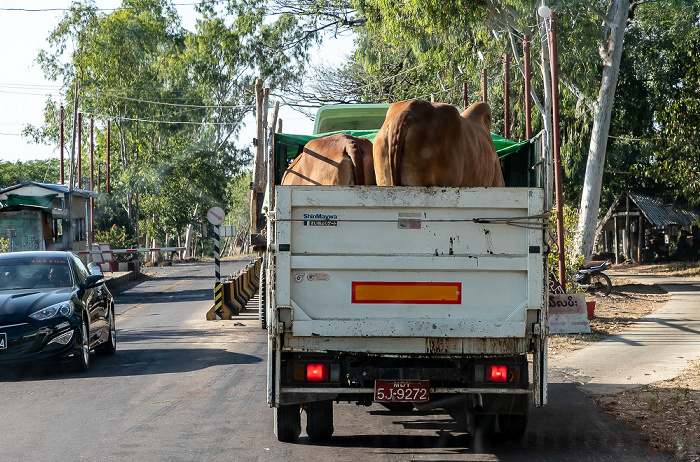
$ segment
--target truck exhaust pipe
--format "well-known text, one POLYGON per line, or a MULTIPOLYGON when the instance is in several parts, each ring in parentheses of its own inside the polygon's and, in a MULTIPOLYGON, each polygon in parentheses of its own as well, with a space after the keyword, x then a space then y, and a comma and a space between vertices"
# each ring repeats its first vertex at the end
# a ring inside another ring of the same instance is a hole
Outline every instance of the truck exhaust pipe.
POLYGON ((483 401, 482 396, 480 393, 476 393, 472 395, 473 397, 473 408, 474 412, 480 413, 483 409, 483 401))

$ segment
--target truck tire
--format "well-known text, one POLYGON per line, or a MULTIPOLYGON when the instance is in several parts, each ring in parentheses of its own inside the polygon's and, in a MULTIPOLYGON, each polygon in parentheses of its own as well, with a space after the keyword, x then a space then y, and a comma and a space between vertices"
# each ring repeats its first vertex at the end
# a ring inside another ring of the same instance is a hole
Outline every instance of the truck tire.
POLYGON ((265 259, 263 259, 261 265, 259 281, 259 305, 258 309, 259 319, 260 323, 263 330, 267 329, 266 314, 266 272, 266 268, 265 259))
POLYGON ((293 405, 282 405, 274 409, 274 426, 275 434, 280 442, 294 442, 299 436, 301 432, 300 405, 297 404, 293 405))
POLYGON ((470 433, 472 437, 488 437, 494 434, 496 425, 497 415, 476 414, 473 410, 470 410, 466 401, 444 409, 448 412, 455 421, 458 431, 470 433))
POLYGON ((525 433, 528 421, 528 412, 524 414, 502 414, 498 415, 498 422, 501 433, 507 438, 514 439, 521 438, 525 433))
POLYGON ((332 435, 334 431, 333 422, 333 401, 327 400, 325 401, 312 402, 307 404, 307 421, 306 432, 310 439, 314 441, 321 441, 328 440, 332 435))

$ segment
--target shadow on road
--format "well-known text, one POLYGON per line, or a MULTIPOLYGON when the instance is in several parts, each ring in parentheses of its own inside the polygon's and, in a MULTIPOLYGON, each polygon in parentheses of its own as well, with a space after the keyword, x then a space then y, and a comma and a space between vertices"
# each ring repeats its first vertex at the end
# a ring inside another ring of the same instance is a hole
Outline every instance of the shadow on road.
POLYGON ((214 289, 213 285, 211 288, 203 289, 190 289, 150 294, 145 295, 141 293, 134 293, 130 294, 127 292, 115 295, 115 305, 123 304, 144 303, 152 304, 165 303, 194 301, 213 300, 214 289))
POLYGON ((86 373, 77 373, 72 371, 71 365, 63 362, 40 363, 8 366, 4 365, 0 371, 0 381, 18 381, 63 380, 71 376, 82 379, 178 373, 192 372, 216 366, 255 364, 264 361, 260 357, 228 351, 224 349, 204 348, 175 348, 165 349, 119 349, 114 356, 106 357, 100 357, 91 352, 91 369, 86 373))

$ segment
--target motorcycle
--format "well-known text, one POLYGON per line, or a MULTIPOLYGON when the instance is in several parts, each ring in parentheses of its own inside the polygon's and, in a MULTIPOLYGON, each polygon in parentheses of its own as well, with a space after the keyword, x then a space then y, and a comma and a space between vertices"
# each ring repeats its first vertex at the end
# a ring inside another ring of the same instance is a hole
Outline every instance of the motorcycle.
POLYGON ((609 295, 612 289, 612 284, 610 278, 602 271, 610 268, 610 260, 602 262, 600 261, 590 261, 585 263, 579 270, 579 274, 573 278, 576 286, 582 288, 586 291, 604 297, 609 295))

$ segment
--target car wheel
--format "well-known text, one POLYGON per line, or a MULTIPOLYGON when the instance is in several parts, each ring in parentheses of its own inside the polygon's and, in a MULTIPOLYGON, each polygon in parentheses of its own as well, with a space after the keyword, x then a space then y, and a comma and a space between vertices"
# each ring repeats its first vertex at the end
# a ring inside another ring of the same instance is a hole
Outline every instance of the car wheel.
POLYGON ((73 357, 73 364, 78 372, 87 372, 89 368, 89 354, 90 350, 89 345, 89 332, 86 319, 84 314, 80 326, 76 332, 77 339, 76 340, 80 347, 80 349, 73 357))
POLYGON ((105 356, 115 354, 116 350, 116 331, 115 320, 114 307, 111 307, 108 313, 108 323, 109 329, 108 340, 104 343, 98 346, 94 349, 96 354, 105 356))

